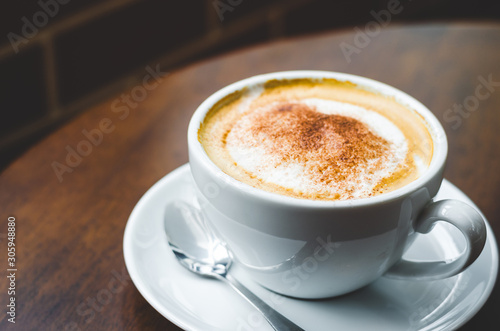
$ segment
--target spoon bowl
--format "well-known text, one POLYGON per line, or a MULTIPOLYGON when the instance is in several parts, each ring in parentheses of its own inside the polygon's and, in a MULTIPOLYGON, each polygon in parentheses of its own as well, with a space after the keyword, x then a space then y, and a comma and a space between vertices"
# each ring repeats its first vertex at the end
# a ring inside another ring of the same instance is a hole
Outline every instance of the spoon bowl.
POLYGON ((167 206, 164 214, 169 216, 165 219, 164 226, 169 244, 177 259, 184 267, 200 275, 204 276, 217 278, 224 277, 227 273, 232 263, 232 258, 229 251, 225 246, 213 233, 208 227, 204 218, 200 211, 194 207, 180 201, 175 201, 167 206))

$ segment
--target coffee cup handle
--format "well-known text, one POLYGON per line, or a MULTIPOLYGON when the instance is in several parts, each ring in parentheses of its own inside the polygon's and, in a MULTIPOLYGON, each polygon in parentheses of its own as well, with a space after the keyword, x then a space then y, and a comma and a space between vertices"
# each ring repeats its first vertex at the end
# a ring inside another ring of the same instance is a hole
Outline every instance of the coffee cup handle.
POLYGON ((435 280, 450 277, 460 273, 470 266, 479 256, 485 246, 486 238, 486 226, 481 215, 475 209, 461 201, 455 200, 439 200, 441 201, 432 202, 425 207, 414 224, 414 228, 416 232, 424 234, 429 233, 437 221, 444 221, 450 223, 460 230, 466 241, 466 249, 456 259, 449 261, 420 262, 402 259, 390 268, 385 276, 392 278, 419 280, 435 280))

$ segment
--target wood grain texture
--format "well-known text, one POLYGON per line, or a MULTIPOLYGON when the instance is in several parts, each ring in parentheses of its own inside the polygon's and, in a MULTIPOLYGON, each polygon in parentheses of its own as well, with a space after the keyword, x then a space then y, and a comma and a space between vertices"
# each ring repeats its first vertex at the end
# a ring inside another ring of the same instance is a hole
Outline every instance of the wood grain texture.
MULTIPOLYGON (((17 218, 18 274, 16 299, 18 303, 16 325, 7 322, 6 313, 0 314, 0 329, 37 330, 61 330, 78 327, 82 330, 178 330, 175 326, 154 310, 136 290, 125 269, 122 246, 123 232, 129 215, 139 198, 157 181, 169 172, 188 161, 186 135, 188 122, 196 107, 213 92, 230 83, 257 74, 281 70, 316 69, 345 72, 372 78, 394 86, 412 95, 431 109, 444 126, 449 142, 449 156, 445 177, 465 192, 485 214, 498 238, 500 231, 500 81, 500 24, 462 24, 392 25, 373 38, 347 61, 339 45, 343 42, 354 44, 355 31, 350 29, 336 32, 281 41, 245 49, 197 63, 168 74, 139 103, 127 105, 128 115, 124 109, 126 104, 121 95, 89 110, 38 144, 0 174, 0 204, 2 211, 0 233, 7 233, 6 219, 9 215, 17 218), (65 173, 59 181, 51 165, 55 161, 63 164, 70 148, 85 148, 83 140, 88 140, 81 131, 97 129, 103 119, 109 119, 108 133, 103 133, 102 139, 71 173, 65 173), (473 100, 483 80, 497 81, 486 98, 484 88, 476 108, 473 100), (454 106, 467 105, 471 111, 464 109, 458 119, 449 117, 454 106), (105 299, 103 289, 113 289, 113 295, 105 299)), ((498 326, 497 310, 500 304, 500 292, 497 286, 482 310, 460 330, 487 330, 498 326)), ((6 277, 0 277, 0 304, 8 302, 6 277)), ((6 254, 0 252, 0 266, 6 266, 6 254)), ((1 236, 1 251, 6 252, 5 236, 1 236)))

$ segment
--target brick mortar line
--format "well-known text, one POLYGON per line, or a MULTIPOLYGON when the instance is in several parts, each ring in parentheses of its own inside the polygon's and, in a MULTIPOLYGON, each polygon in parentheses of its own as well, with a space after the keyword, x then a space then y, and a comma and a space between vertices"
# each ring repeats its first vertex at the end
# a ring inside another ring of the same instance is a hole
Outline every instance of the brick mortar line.
POLYGON ((204 10, 205 10, 206 25, 207 31, 211 31, 217 28, 219 24, 219 20, 217 16, 211 1, 204 1, 205 6, 204 10))
POLYGON ((53 38, 43 39, 42 43, 44 50, 44 54, 43 58, 45 75, 45 87, 47 98, 48 115, 53 118, 56 118, 61 112, 59 101, 57 82, 56 68, 55 61, 55 54, 53 40, 53 38))

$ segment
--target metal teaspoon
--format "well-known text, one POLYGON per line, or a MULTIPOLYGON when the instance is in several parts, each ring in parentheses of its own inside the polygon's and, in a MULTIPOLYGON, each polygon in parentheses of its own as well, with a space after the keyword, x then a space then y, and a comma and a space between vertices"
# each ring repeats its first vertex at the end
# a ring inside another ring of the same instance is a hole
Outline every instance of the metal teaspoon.
POLYGON ((167 235, 168 242, 176 257, 180 264, 195 273, 203 276, 216 278, 224 281, 262 313, 271 326, 276 330, 285 331, 283 330, 298 331, 303 330, 271 307, 255 295, 228 273, 232 263, 232 255, 228 249, 215 235, 211 230, 199 209, 187 203, 180 201, 175 201, 167 205, 165 212, 164 228, 167 235))

